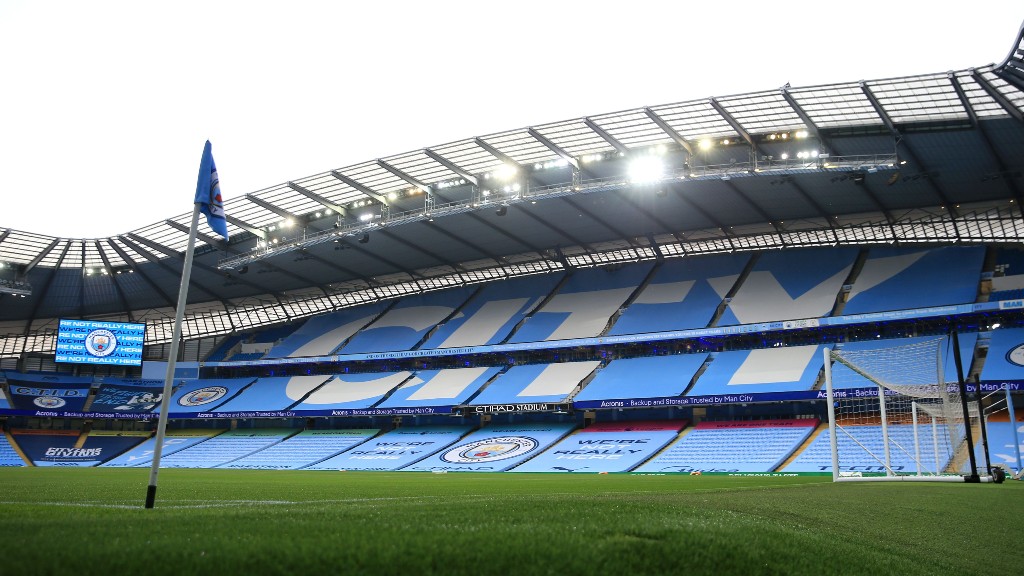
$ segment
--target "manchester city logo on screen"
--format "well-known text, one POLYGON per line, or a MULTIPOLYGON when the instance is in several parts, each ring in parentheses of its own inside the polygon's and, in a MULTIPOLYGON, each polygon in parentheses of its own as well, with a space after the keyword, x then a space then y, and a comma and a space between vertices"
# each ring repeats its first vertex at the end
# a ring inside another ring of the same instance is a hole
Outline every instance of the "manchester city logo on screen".
POLYGON ((102 329, 96 329, 88 333, 85 340, 85 345, 87 352, 96 357, 106 357, 113 353, 117 347, 117 338, 110 330, 102 329))
POLYGON ((535 449, 538 445, 537 440, 528 437, 518 436, 509 436, 505 437, 495 437, 481 440, 458 446, 448 451, 441 456, 442 460, 452 463, 472 463, 493 462, 523 455, 535 449))

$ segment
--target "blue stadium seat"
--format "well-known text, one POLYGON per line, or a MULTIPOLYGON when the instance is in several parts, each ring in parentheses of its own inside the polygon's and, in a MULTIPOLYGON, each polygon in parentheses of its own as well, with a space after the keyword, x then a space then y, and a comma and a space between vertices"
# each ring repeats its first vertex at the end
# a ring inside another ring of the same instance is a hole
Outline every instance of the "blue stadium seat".
POLYGON ((844 316, 885 311, 971 303, 976 300, 985 251, 983 246, 951 246, 927 250, 880 247, 872 248, 848 296, 848 300, 843 310, 844 316))
POLYGON ((693 377, 708 357, 707 353, 645 357, 613 360, 605 367, 599 370, 593 380, 585 386, 579 394, 574 397, 574 401, 667 397, 681 396, 688 386, 693 377))
POLYGON ((211 411, 216 412, 277 411, 286 409, 302 399, 307 394, 328 380, 331 376, 325 375, 312 376, 272 377, 260 378, 232 399, 211 411))
POLYGON ((282 441, 297 431, 289 429, 253 429, 249 430, 230 430, 210 439, 180 450, 161 458, 161 467, 172 468, 212 468, 238 459, 282 441))
POLYGON ((1016 380, 1024 380, 1024 328, 1002 328, 992 331, 988 352, 980 377, 982 381, 997 383, 1016 380))
POLYGON ((620 269, 593 268, 576 270, 553 297, 549 300, 514 333, 508 342, 514 343, 557 340, 598 336, 603 332, 611 318, 644 280, 653 266, 652 262, 626 265, 620 269))
POLYGON ((706 327, 724 298, 712 287, 712 283, 720 286, 736 280, 751 257, 746 254, 729 254, 704 257, 694 257, 666 261, 656 272, 650 282, 619 318, 608 335, 636 334, 706 327))
POLYGON ((818 424, 817 420, 717 422, 703 423, 692 429, 659 455, 638 468, 636 472, 770 472, 783 463, 807 438, 818 424))
POLYGON ((583 362, 569 362, 554 364, 545 364, 514 366, 491 382, 478 396, 471 400, 470 405, 477 405, 561 402, 565 400, 585 378, 595 370, 599 364, 596 360, 583 362))
POLYGON ((427 457, 450 446, 471 430, 471 426, 417 426, 406 428, 399 428, 378 436, 333 457, 307 467, 308 470, 397 470, 427 457))
POLYGON ((324 410, 369 408, 377 403, 389 392, 410 378, 411 371, 393 372, 345 374, 335 375, 300 403, 294 406, 293 410, 324 410))
POLYGON ((382 408, 399 408, 458 405, 462 404, 475 393, 501 369, 497 367, 474 367, 453 369, 419 371, 377 407, 382 408))
MULTIPOLYGON (((716 325, 720 326, 823 317, 831 313, 839 293, 851 270, 858 253, 857 248, 831 248, 827 249, 805 249, 762 253, 716 325)), ((710 282, 717 293, 724 298, 735 283, 732 278, 726 277, 710 282)))
POLYGON ((222 468, 241 469, 266 469, 289 470, 300 469, 334 456, 362 443, 376 434, 379 429, 353 429, 349 430, 306 430, 268 447, 238 459, 218 466, 222 468))
POLYGON ((728 394, 744 394, 809 390, 814 386, 824 363, 822 347, 812 345, 720 352, 711 362, 686 396, 698 396, 728 394))
POLYGON ((367 325, 385 309, 386 303, 378 302, 311 317, 300 327, 284 339, 267 353, 266 358, 303 357, 312 357, 330 355, 347 340, 367 325))
POLYGON ((505 280, 489 283, 454 317, 438 327, 421 348, 426 349, 499 344, 503 341, 516 326, 530 312, 552 291, 565 274, 554 273, 505 280))
POLYGON ((353 354, 374 352, 412 350, 431 329, 454 313, 468 298, 475 289, 464 287, 409 296, 403 298, 380 317, 367 327, 358 332, 338 353, 345 354, 353 354))

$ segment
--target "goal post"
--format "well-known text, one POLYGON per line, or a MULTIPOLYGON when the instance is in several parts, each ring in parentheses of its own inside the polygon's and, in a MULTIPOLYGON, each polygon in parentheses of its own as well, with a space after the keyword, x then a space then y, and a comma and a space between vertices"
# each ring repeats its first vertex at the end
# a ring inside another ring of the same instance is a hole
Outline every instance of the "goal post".
POLYGON ((961 376, 952 381, 944 375, 943 345, 948 339, 940 337, 926 340, 917 339, 907 344, 854 344, 842 349, 825 348, 824 369, 827 397, 833 481, 924 481, 955 482, 978 481, 971 431, 981 425, 978 409, 968 410, 961 376))

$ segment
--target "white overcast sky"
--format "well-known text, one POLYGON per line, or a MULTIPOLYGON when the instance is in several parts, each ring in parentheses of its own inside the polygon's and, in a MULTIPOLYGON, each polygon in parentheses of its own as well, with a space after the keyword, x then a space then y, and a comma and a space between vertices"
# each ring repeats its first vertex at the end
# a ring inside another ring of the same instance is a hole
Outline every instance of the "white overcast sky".
POLYGON ((44 1, 0 0, 0 226, 55 236, 90 238, 112 236, 190 211, 203 142, 211 140, 226 199, 336 168, 478 135, 624 109, 770 89, 940 72, 999 62, 1008 54, 1024 16, 1021 0, 792 2, 709 1, 470 1, 236 2, 44 1))

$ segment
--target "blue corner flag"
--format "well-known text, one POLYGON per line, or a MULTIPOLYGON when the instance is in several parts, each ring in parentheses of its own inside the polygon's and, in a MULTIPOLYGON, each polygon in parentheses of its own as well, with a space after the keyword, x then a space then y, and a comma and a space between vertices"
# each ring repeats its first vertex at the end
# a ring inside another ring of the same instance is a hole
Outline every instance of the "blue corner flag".
POLYGON ((209 227, 227 241, 228 233, 216 166, 212 154, 212 148, 210 142, 206 141, 201 162, 196 189, 195 202, 200 204, 200 210, 206 217, 209 227))

